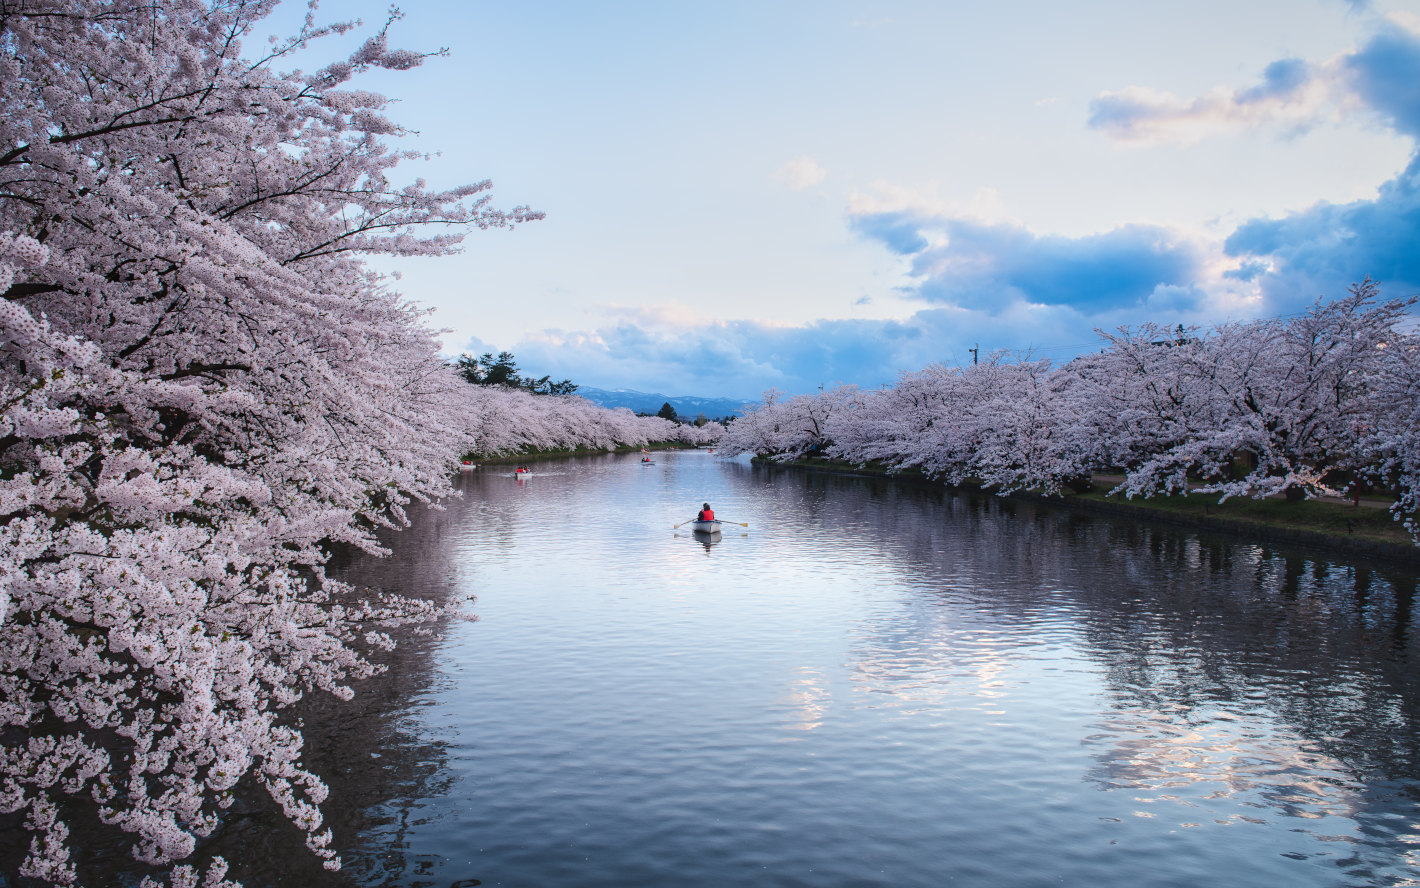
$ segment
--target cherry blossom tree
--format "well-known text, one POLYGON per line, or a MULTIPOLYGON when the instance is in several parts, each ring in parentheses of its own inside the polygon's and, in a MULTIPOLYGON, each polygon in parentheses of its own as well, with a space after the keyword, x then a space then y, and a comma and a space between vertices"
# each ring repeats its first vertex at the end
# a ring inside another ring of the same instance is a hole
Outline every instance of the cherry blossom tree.
POLYGON ((725 426, 716 421, 708 421, 698 426, 693 423, 680 423, 676 430, 676 440, 696 446, 714 445, 720 442, 726 431, 725 426))
POLYGON ((959 402, 963 390, 959 369, 934 363, 916 373, 904 373, 896 385, 881 390, 862 393, 861 409, 840 418, 834 429, 833 457, 857 464, 881 463, 894 473, 918 467, 932 474, 942 474, 939 466, 927 466, 935 449, 922 447, 923 440, 942 431, 944 426, 956 428, 955 419, 963 413, 964 405, 959 402))
POLYGON ((953 484, 974 482, 1006 492, 1027 489, 1056 494, 1065 483, 1089 474, 1091 449, 1073 437, 1075 406, 1066 402, 1078 397, 1074 376, 1058 372, 1048 361, 994 353, 984 364, 963 368, 933 365, 918 373, 904 375, 896 386, 865 398, 859 410, 837 414, 831 455, 856 463, 883 462, 892 472, 913 468, 953 484))
POLYGON ((453 460, 475 443, 469 388, 441 359, 425 318, 361 264, 366 254, 437 255, 452 252, 467 229, 509 227, 540 214, 491 207, 488 182, 442 190, 391 181, 393 167, 415 155, 385 146, 405 131, 384 116, 385 98, 344 86, 363 70, 413 68, 425 56, 387 47, 390 19, 353 54, 312 73, 277 71, 289 55, 351 25, 316 26, 312 12, 299 34, 248 57, 243 45, 275 0, 169 0, 145 5, 84 0, 23 0, 0 11, 0 352, 0 811, 21 815, 33 842, 18 875, 67 886, 84 878, 70 853, 71 821, 82 808, 129 839, 147 883, 225 885, 226 864, 201 859, 199 840, 216 828, 239 785, 261 787, 329 867, 339 867, 320 813, 324 784, 301 765, 302 736, 289 715, 291 704, 313 690, 349 697, 352 682, 378 669, 368 652, 391 645, 389 629, 438 619, 458 605, 392 597, 363 600, 321 571, 332 543, 378 551, 373 529, 404 524, 406 506, 447 495, 453 460))
MULTIPOLYGON (((1168 331, 1150 323, 1137 328, 1100 333, 1108 347, 1097 355, 1081 356, 1067 367, 1084 399, 1075 421, 1080 434, 1091 436, 1097 443, 1096 466, 1122 469, 1133 477, 1141 477, 1140 468, 1151 459, 1189 441, 1193 424, 1208 422, 1195 414, 1207 406, 1198 399, 1190 368, 1207 365, 1208 361, 1193 354, 1204 346, 1193 330, 1168 331)), ((1187 488, 1187 470, 1161 474, 1151 468, 1146 486, 1154 492, 1184 492, 1187 488)))
POLYGON ((1123 470, 1126 479, 1116 490, 1132 497, 1200 491, 1229 496, 1302 498, 1341 492, 1362 479, 1396 492, 1396 514, 1420 537, 1414 518, 1420 499, 1420 350, 1415 335, 1401 330, 1416 298, 1381 300, 1378 284, 1366 278, 1338 300, 1320 300, 1299 317, 1223 324, 1209 331, 1149 325, 1102 334, 1106 348, 1057 368, 1027 356, 993 355, 983 365, 963 368, 936 365, 902 376, 896 385, 876 392, 787 396, 772 390, 761 405, 736 421, 725 436, 725 451, 785 459, 816 453, 855 464, 877 463, 894 472, 914 469, 952 484, 977 483, 1003 493, 1027 489, 1050 495, 1083 483, 1101 469, 1123 470))
POLYGON ((1058 371, 1049 361, 1026 358, 991 366, 992 375, 996 377, 989 397, 979 397, 966 408, 963 422, 973 442, 965 469, 984 485, 1005 493, 1031 489, 1047 495, 1060 495, 1063 485, 1091 475, 1093 449, 1087 436, 1074 434, 1080 392, 1071 373, 1058 371))
POLYGON ((769 440, 775 424, 774 408, 780 396, 778 389, 770 389, 764 393, 760 404, 742 410, 740 415, 730 426, 721 443, 721 455, 729 457, 747 453, 759 456, 765 456, 773 452, 769 440))
POLYGON ((761 406, 732 423, 723 440, 723 453, 728 456, 750 453, 786 460, 825 455, 833 443, 832 432, 835 422, 842 421, 842 415, 855 409, 859 401, 859 391, 856 386, 843 385, 827 392, 783 398, 776 390, 766 391, 761 406))
POLYGON ((1398 519, 1402 520, 1416 542, 1420 544, 1420 472, 1420 336, 1397 332, 1376 345, 1378 369, 1375 376, 1375 410, 1369 425, 1366 420, 1359 420, 1353 431, 1361 436, 1362 476, 1370 482, 1396 490, 1396 501, 1392 509, 1398 519))
POLYGON ((643 446, 652 442, 682 441, 688 443, 710 443, 718 439, 724 428, 710 423, 703 429, 666 420, 656 416, 639 416, 626 408, 606 409, 575 395, 538 395, 518 387, 494 385, 490 386, 470 386, 466 396, 472 402, 463 422, 470 438, 466 452, 477 457, 499 457, 544 450, 574 450, 579 448, 613 450, 619 446, 643 446))
POLYGON ((1167 407, 1168 420, 1159 426, 1176 438, 1130 472, 1124 488, 1130 495, 1184 490, 1190 477, 1202 480, 1199 490, 1230 496, 1264 497, 1280 493, 1294 499, 1337 491, 1366 469, 1361 444, 1367 429, 1374 428, 1378 406, 1377 380, 1383 348, 1414 299, 1380 302, 1377 284, 1368 279, 1352 287, 1347 297, 1328 302, 1318 300, 1309 311, 1293 319, 1271 319, 1220 326, 1203 340, 1177 345, 1150 345, 1156 363, 1169 369, 1149 372, 1150 407, 1167 407), (1167 380, 1166 398, 1158 396, 1158 383, 1167 380))

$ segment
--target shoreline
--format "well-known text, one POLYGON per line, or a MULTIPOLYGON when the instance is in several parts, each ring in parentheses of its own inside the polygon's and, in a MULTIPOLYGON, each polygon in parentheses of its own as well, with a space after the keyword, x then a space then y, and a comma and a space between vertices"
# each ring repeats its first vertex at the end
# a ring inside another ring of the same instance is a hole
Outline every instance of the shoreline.
POLYGON ((978 485, 951 485, 917 472, 895 472, 823 460, 798 460, 779 462, 754 456, 754 466, 890 480, 928 486, 1108 516, 1141 519, 1172 526, 1357 557, 1372 557, 1408 567, 1420 567, 1420 546, 1415 545, 1401 524, 1392 519, 1387 509, 1313 500, 1286 504, 1295 514, 1309 508, 1311 520, 1321 523, 1342 523, 1349 529, 1344 533, 1266 518, 1281 502, 1257 506, 1260 501, 1234 499, 1220 505, 1212 495, 1164 496, 1147 499, 1106 498, 1105 492, 1114 485, 1098 484, 1089 492, 1052 496, 1027 492, 1000 494, 978 485))

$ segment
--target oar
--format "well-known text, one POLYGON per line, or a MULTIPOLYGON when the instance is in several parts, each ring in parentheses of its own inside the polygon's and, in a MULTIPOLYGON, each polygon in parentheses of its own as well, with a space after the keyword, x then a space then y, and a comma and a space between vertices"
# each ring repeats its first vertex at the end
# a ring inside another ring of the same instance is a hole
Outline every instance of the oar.
MULTIPOLYGON (((750 524, 743 522, 727 521, 723 519, 713 519, 722 523, 734 524, 748 528, 750 524)), ((682 522, 679 524, 673 525, 673 529, 677 529, 685 524, 694 522, 700 520, 699 518, 688 521, 682 522)))

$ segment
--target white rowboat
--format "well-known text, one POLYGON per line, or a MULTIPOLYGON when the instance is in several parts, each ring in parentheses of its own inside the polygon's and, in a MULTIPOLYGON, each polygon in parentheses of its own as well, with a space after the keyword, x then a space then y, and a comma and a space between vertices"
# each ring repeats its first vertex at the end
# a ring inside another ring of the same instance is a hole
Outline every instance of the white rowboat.
POLYGON ((694 532, 710 534, 721 533, 721 521, 717 520, 704 521, 700 520, 696 520, 692 522, 692 528, 694 532))

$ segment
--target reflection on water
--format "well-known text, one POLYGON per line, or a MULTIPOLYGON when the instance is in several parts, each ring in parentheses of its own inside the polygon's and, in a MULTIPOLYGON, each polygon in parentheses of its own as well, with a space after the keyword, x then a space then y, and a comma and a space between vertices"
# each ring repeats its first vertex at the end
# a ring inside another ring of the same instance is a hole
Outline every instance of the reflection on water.
POLYGON ((449 625, 441 638, 411 644, 354 702, 307 713, 348 870, 336 877, 271 878, 270 884, 599 886, 848 885, 1404 885, 1419 879, 1420 807, 1414 574, 1133 522, 879 481, 761 469, 696 453, 665 453, 647 467, 631 456, 539 463, 531 480, 480 470, 461 477, 464 497, 391 539, 393 558, 351 560, 344 575, 368 586, 444 596, 477 594, 479 622, 449 625), (673 529, 704 501, 747 528, 708 537, 673 529))
POLYGON ((1420 843, 1420 760, 1416 746, 1414 575, 1148 525, 880 481, 791 473, 683 453, 662 455, 653 468, 615 457, 553 464, 525 483, 483 472, 463 478, 465 499, 395 540, 396 557, 373 566, 393 588, 412 582, 479 594, 480 623, 452 627, 423 668, 422 709, 396 701, 404 753, 428 769, 409 797, 389 796, 351 847, 363 884, 629 885, 985 885, 1408 884, 1420 843), (750 529, 708 537, 672 528, 704 499, 750 529))
MULTIPOLYGON (((421 826, 413 804, 420 799, 447 794, 455 784, 444 739, 424 732, 422 713, 432 706, 439 683, 447 680, 436 671, 437 638, 404 635, 394 652, 375 656, 388 671, 359 685, 352 702, 316 695, 303 703, 297 716, 308 743, 306 763, 327 782, 331 793, 323 808, 344 865, 339 873, 326 873, 305 849, 301 838, 253 789, 205 851, 223 855, 232 865, 231 876, 250 888, 281 888, 285 886, 432 885, 423 879, 444 864, 437 855, 408 853, 408 835, 421 826)), ((388 536, 385 541, 399 544, 399 558, 372 559, 357 552, 338 555, 330 565, 331 572, 374 592, 407 592, 447 601, 466 596, 448 562, 448 543, 459 513, 433 510, 420 516, 418 533, 388 536)))
MULTIPOLYGON (((309 697, 288 718, 308 739, 303 762, 329 785, 330 795, 322 810, 344 862, 342 872, 328 873, 304 845, 304 836, 285 820, 264 791, 250 778, 237 786, 235 803, 223 814, 213 835, 199 842, 196 859, 201 864, 219 855, 230 863, 229 877, 251 888, 285 888, 293 886, 432 885, 423 878, 445 865, 440 855, 409 854, 407 836, 420 826, 414 806, 418 800, 447 794, 455 783, 444 739, 425 732, 423 714, 433 703, 433 693, 446 678, 437 671, 436 638, 404 636, 397 650, 374 657, 389 667, 385 673, 359 684, 355 698, 348 702, 320 696, 309 697)), ((467 594, 450 568, 447 535, 456 512, 431 512, 420 516, 418 533, 389 537, 402 545, 397 559, 337 556, 330 569, 376 591, 406 590, 448 601, 467 594)), ((89 885, 134 888, 153 871, 135 860, 102 824, 82 822, 72 841, 84 872, 99 874, 89 885)), ((14 820, 0 823, 0 888, 31 885, 17 874, 28 845, 14 820)))

